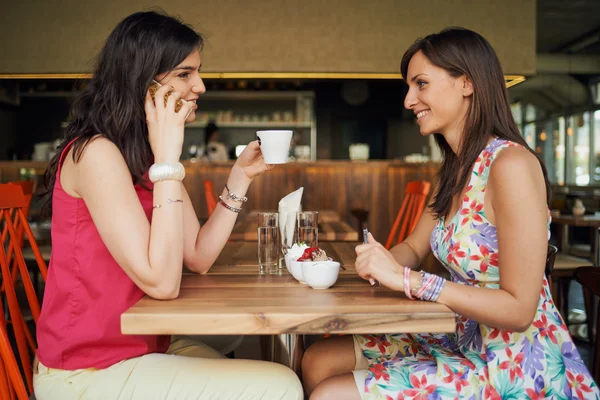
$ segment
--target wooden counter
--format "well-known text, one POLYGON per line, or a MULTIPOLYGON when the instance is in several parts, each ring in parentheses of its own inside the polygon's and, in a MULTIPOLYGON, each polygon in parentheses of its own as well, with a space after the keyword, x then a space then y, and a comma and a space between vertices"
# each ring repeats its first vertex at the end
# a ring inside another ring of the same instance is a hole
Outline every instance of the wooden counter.
MULTIPOLYGON (((319 161, 307 163, 291 163, 277 166, 265 174, 256 178, 249 190, 247 196, 250 200, 244 206, 244 212, 251 210, 277 210, 279 199, 302 186, 304 190, 302 205, 304 210, 335 210, 349 225, 356 226, 356 220, 351 214, 351 208, 365 208, 369 210, 368 228, 378 240, 385 241, 404 198, 404 190, 408 181, 417 180, 425 180, 433 182, 439 165, 434 163, 419 164, 389 161, 352 162, 348 161, 319 161)), ((226 182, 232 163, 209 164, 187 162, 184 182, 199 217, 206 218, 207 212, 203 184, 203 179, 211 179, 218 195, 226 182)))
MULTIPOLYGON (((295 162, 277 166, 255 180, 247 193, 248 200, 239 218, 244 218, 250 210, 277 210, 279 199, 302 186, 304 190, 302 204, 304 210, 332 210, 338 213, 342 220, 355 227, 357 223, 350 211, 355 208, 365 208, 369 210, 368 227, 378 241, 385 241, 404 198, 404 190, 408 181, 419 180, 435 181, 435 175, 439 167, 438 163, 408 163, 397 161, 373 161, 361 162, 324 160, 313 162, 295 162)), ((186 176, 184 182, 199 218, 204 219, 208 217, 202 180, 211 179, 218 195, 225 184, 233 163, 192 163, 185 160, 186 176)), ((44 163, 19 161, 0 162, 0 181, 18 180, 20 168, 35 168, 36 173, 43 174, 44 163)))

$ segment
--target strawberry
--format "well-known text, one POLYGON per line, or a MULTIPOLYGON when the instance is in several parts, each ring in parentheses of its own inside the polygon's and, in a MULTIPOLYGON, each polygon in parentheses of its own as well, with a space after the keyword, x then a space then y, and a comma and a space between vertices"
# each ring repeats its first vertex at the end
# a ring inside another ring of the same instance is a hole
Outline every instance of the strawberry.
POLYGON ((302 261, 311 260, 311 257, 312 253, 320 249, 318 248, 320 247, 312 247, 304 250, 304 252, 301 257, 298 258, 297 261, 302 261))

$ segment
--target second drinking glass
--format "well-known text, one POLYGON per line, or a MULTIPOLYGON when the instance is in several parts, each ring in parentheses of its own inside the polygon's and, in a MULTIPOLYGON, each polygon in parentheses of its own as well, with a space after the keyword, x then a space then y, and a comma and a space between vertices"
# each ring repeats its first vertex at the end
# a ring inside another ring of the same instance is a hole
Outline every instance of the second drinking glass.
POLYGON ((318 212, 314 211, 303 211, 297 213, 298 233, 298 242, 304 242, 307 246, 312 247, 318 247, 318 212))

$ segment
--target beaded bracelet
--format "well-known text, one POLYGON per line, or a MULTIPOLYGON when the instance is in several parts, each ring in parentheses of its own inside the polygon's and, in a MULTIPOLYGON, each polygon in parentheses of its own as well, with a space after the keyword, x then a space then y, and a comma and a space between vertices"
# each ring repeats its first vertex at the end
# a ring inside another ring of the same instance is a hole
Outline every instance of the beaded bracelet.
POLYGON ((436 275, 432 275, 434 279, 433 283, 427 286, 427 288, 420 299, 433 302, 437 301, 446 282, 445 279, 436 275))
POLYGON ((234 201, 241 202, 247 202, 248 200, 248 198, 244 196, 245 197, 239 197, 235 194, 230 191, 227 184, 225 184, 225 187, 228 193, 227 195, 227 199, 230 199, 234 201))
POLYGON ((404 290, 405 294, 408 299, 414 300, 414 299, 411 294, 410 285, 410 275, 411 269, 407 267, 404 267, 404 290))
POLYGON ((422 273, 423 280, 425 280, 418 292, 415 295, 415 297, 421 299, 426 290, 432 285, 435 280, 435 275, 430 274, 426 274, 423 270, 422 273))

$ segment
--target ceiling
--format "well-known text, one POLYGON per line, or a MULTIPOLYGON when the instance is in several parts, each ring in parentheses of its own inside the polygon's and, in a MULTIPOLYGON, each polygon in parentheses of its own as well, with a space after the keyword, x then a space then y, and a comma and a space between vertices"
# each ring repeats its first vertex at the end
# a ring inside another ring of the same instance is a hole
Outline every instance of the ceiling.
POLYGON ((535 105, 549 114, 583 106, 591 102, 591 94, 589 84, 600 77, 600 0, 537 0, 537 75, 513 87, 509 91, 512 101, 523 101, 535 105))
POLYGON ((570 50, 580 54, 600 54, 600 0, 537 0, 537 53, 569 53, 570 50))

